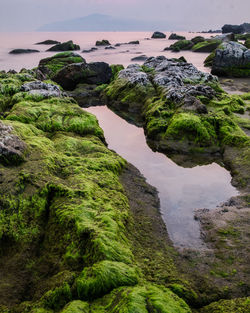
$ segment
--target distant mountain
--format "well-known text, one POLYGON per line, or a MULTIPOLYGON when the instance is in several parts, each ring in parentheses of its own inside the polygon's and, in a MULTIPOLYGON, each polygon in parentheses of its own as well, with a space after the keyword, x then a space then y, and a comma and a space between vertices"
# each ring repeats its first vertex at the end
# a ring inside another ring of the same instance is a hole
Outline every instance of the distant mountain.
POLYGON ((145 31, 162 30, 164 31, 170 29, 171 27, 167 22, 161 21, 146 21, 134 19, 118 18, 107 15, 97 14, 93 14, 91 15, 75 19, 56 22, 44 25, 40 27, 37 31, 145 31))

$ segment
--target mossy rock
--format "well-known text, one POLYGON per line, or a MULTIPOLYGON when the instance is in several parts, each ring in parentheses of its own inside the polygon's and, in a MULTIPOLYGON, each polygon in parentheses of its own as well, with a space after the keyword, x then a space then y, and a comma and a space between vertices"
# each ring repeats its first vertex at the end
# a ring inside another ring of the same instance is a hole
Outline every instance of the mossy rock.
POLYGON ((250 48, 250 38, 248 38, 247 41, 246 39, 244 44, 249 50, 250 48))
POLYGON ((72 40, 62 43, 59 43, 53 46, 46 51, 69 51, 80 50, 80 46, 75 44, 74 44, 72 40))
POLYGON ((250 302, 250 298, 237 298, 239 299, 225 300, 221 300, 217 302, 212 303, 205 307, 200 310, 201 313, 236 313, 234 312, 241 313, 248 313, 249 311, 250 302))
POLYGON ((198 44, 197 43, 205 41, 205 38, 201 36, 197 36, 191 39, 191 40, 194 44, 198 44))
POLYGON ((190 40, 180 40, 178 41, 163 50, 171 50, 177 52, 183 50, 189 50, 193 47, 194 43, 190 40))
POLYGON ((215 50, 221 43, 221 41, 219 40, 207 40, 209 41, 204 41, 196 43, 192 48, 192 51, 195 52, 211 52, 215 50))
POLYGON ((100 41, 96 41, 96 46, 110 46, 111 45, 109 41, 104 39, 100 41))

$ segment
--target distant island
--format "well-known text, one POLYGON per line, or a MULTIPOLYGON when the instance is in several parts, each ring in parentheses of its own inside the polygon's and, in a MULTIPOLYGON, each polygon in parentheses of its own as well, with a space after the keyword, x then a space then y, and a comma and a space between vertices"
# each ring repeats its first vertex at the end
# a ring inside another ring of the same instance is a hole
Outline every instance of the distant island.
MULTIPOLYGON (((166 21, 162 21, 152 20, 152 21, 136 19, 124 18, 119 18, 107 15, 99 14, 92 14, 87 16, 75 19, 60 21, 44 25, 37 29, 37 31, 150 31, 158 29, 169 30, 173 28, 173 25, 171 25, 166 21)), ((179 27, 174 27, 176 30, 181 30, 177 28, 179 27)))

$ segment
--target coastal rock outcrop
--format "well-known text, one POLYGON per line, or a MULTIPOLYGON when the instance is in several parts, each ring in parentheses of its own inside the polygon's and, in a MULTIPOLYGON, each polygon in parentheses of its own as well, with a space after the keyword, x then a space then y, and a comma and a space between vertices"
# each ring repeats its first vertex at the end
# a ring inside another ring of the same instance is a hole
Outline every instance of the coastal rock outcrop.
POLYGON ((184 40, 187 39, 183 36, 175 34, 177 33, 173 33, 167 38, 170 40, 184 40))
POLYGON ((213 40, 208 40, 196 43, 192 48, 192 51, 195 52, 211 52, 215 50, 221 43, 222 41, 218 39, 211 39, 213 40))
POLYGON ((47 51, 69 51, 80 50, 80 46, 75 44, 74 44, 72 40, 62 43, 57 44, 48 49, 47 51))
POLYGON ((223 76, 247 77, 250 77, 250 50, 243 45, 239 43, 231 41, 227 43, 226 42, 221 45, 215 52, 214 57, 212 63, 212 72, 214 75, 223 76))
POLYGON ((170 50, 176 52, 178 52, 182 50, 189 50, 193 47, 194 43, 190 40, 180 40, 176 42, 168 47, 167 47, 163 50, 170 50))
POLYGON ((41 51, 34 49, 15 49, 13 50, 12 50, 8 53, 11 54, 22 54, 37 53, 41 51))
POLYGON ((60 90, 61 89, 57 86, 52 84, 46 83, 43 82, 38 80, 39 81, 35 81, 23 84, 21 87, 21 91, 26 92, 27 92, 32 95, 39 95, 45 98, 54 97, 58 97, 65 96, 66 94, 60 90))
POLYGON ((166 38, 166 34, 165 34, 161 32, 157 31, 155 32, 154 32, 152 36, 151 37, 151 38, 156 39, 161 39, 166 38))
POLYGON ((109 41, 104 39, 100 41, 96 41, 96 46, 107 46, 111 45, 109 41))
POLYGON ((54 40, 49 40, 51 39, 40 42, 36 43, 36 45, 52 45, 61 44, 61 42, 54 40))

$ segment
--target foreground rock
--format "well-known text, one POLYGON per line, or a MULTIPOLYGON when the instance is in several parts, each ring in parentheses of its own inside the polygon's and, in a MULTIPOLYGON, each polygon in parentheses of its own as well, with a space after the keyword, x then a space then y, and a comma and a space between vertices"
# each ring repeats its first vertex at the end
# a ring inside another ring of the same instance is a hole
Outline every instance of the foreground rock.
POLYGON ((159 39, 166 38, 166 35, 164 33, 157 31, 156 32, 155 31, 151 37, 151 38, 155 39, 159 39))
POLYGON ((8 53, 11 54, 24 54, 35 53, 40 52, 39 50, 31 49, 15 49, 13 50, 12 50, 8 53))
POLYGON ((48 49, 47 51, 69 51, 80 50, 80 46, 75 44, 74 44, 72 40, 62 43, 57 44, 54 46, 48 49))
POLYGON ((27 92, 32 95, 42 96, 44 98, 57 97, 61 97, 66 95, 65 93, 61 91, 59 87, 55 85, 46 83, 39 81, 36 81, 32 82, 26 83, 21 86, 21 91, 26 92, 27 92))
POLYGON ((36 45, 52 45, 61 44, 61 42, 54 40, 47 40, 40 42, 36 43, 36 45))
POLYGON ((243 45, 239 43, 235 42, 230 42, 228 43, 223 43, 216 51, 213 58, 212 63, 212 73, 219 76, 247 77, 250 77, 250 50, 243 45))

